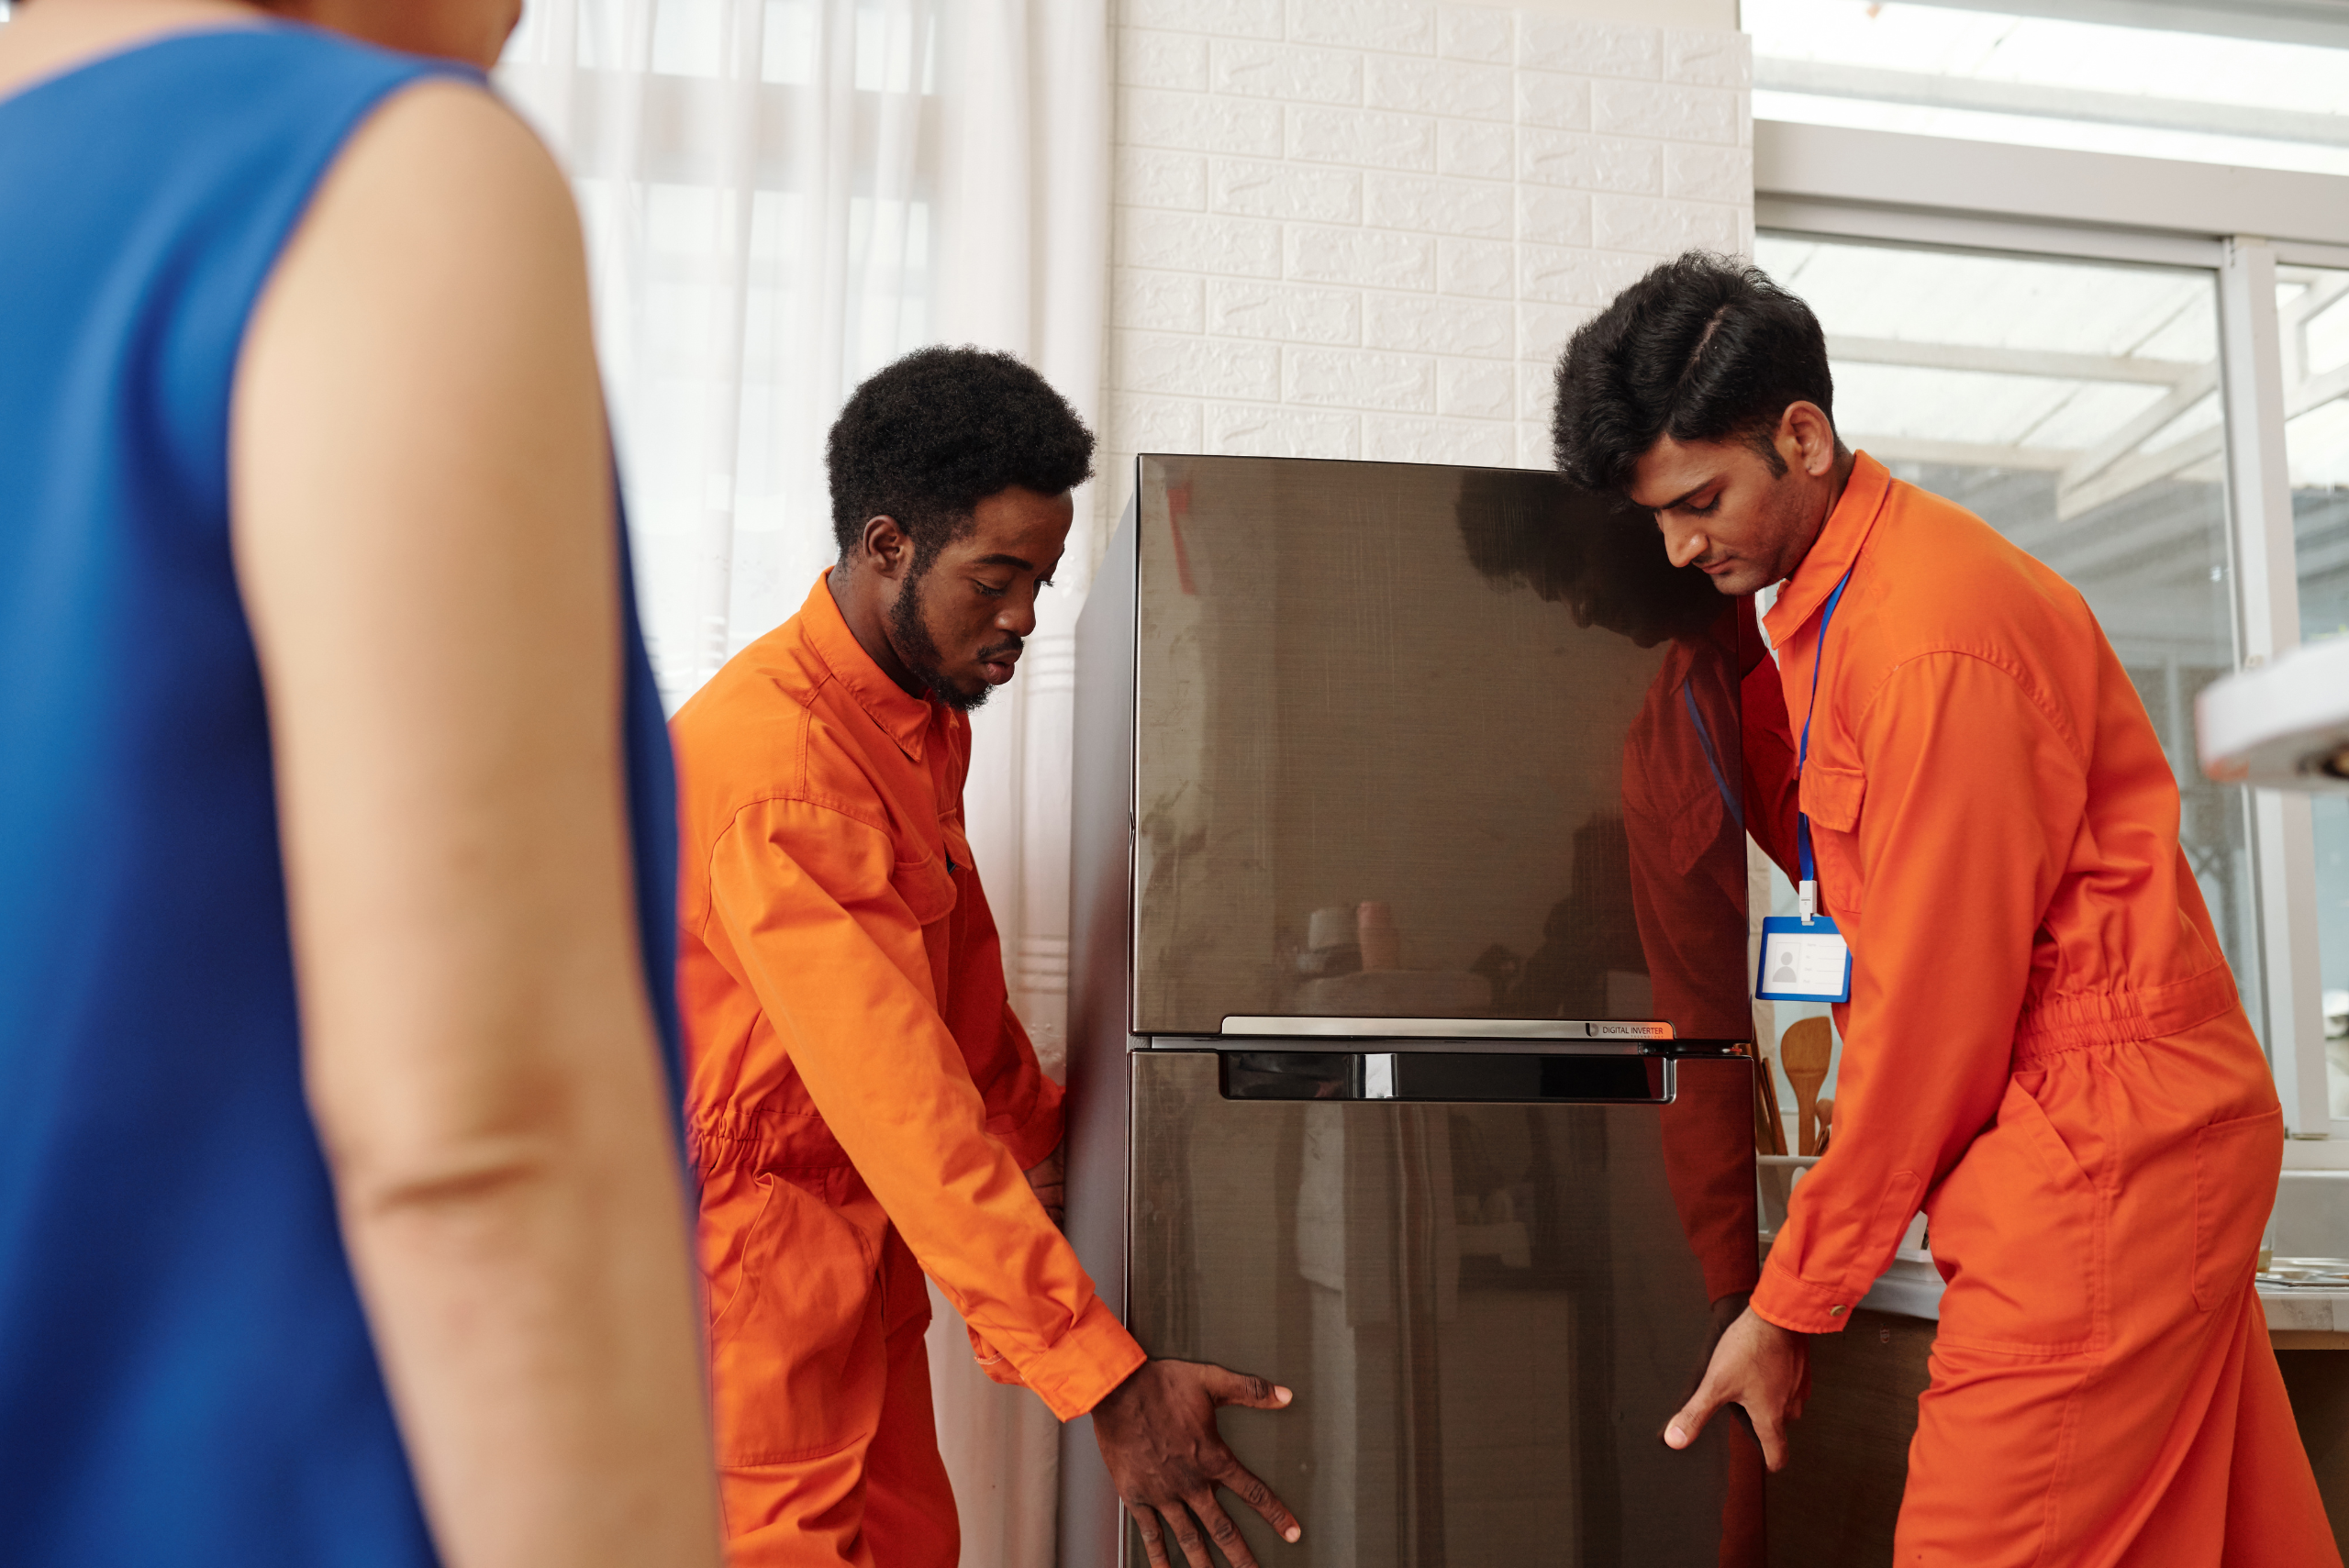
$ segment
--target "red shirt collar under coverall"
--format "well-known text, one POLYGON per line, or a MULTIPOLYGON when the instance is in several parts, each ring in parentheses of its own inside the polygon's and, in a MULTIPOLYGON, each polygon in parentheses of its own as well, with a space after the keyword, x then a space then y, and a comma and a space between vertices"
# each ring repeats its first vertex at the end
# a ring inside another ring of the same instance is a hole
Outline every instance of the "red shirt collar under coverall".
POLYGON ((2303 1565, 2340 1562, 2285 1396, 2253 1284, 2254 1261, 2280 1166, 2282 1125, 2271 1080, 2178 839, 2179 792, 2137 692, 2077 591, 1966 511, 1904 483, 1863 454, 1820 535, 1767 616, 1793 730, 1811 720, 1798 796, 1813 828, 1821 898, 1854 954, 1831 1152, 1798 1185, 1752 1302, 1762 1317, 1798 1331, 1834 1331, 1890 1260, 1920 1202, 1946 1292, 1896 1542, 1900 1564, 2303 1565), (1810 712, 1820 609, 1848 572, 1810 712))
POLYGON ((682 708, 672 724, 681 775, 681 995, 688 1040, 688 1139, 701 1184, 700 1245, 707 1283, 718 1448, 733 1563, 953 1563, 953 1504, 938 1462, 921 1335, 930 1316, 922 1270, 954 1301, 991 1375, 1031 1386, 1063 1419, 1085 1412, 1144 1359, 1034 1197, 1022 1173, 1062 1140, 1061 1097, 1008 1005, 998 940, 964 834, 962 807, 971 728, 961 714, 903 691, 864 653, 820 578, 799 613, 738 655, 682 708))

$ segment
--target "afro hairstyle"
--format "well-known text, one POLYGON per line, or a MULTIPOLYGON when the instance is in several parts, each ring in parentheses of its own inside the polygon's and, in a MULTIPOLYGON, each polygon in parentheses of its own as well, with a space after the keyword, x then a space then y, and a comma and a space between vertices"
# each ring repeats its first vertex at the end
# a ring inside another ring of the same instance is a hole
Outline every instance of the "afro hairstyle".
POLYGON ((1737 259, 1693 250, 1653 269, 1574 334, 1557 369, 1553 439, 1558 470, 1586 488, 1620 493, 1630 485, 1638 462, 1664 435, 1682 442, 1749 441, 1782 473, 1784 467, 1770 439, 1787 407, 1809 400, 1832 418, 1832 384, 1823 331, 1809 306, 1758 269, 1737 259))
POLYGON ((827 462, 835 532, 843 561, 852 555, 869 518, 890 517, 915 540, 917 575, 966 527, 978 502, 1014 485, 1054 496, 1090 478, 1095 439, 1073 407, 1037 373, 1010 354, 971 347, 931 347, 915 350, 875 373, 856 388, 829 434, 827 462))

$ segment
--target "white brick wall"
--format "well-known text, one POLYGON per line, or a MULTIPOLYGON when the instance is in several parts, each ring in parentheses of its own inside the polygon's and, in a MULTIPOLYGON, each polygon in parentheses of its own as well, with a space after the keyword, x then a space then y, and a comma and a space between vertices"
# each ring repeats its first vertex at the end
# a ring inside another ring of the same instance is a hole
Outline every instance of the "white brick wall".
POLYGON ((1679 30, 1577 18, 1567 5, 1523 11, 1423 0, 1119 0, 1116 218, 1103 504, 1122 508, 1136 450, 1168 450, 1548 466, 1550 377, 1560 347, 1575 326, 1656 261, 1690 246, 1751 250, 1752 168, 1748 40, 1731 30, 1679 30))

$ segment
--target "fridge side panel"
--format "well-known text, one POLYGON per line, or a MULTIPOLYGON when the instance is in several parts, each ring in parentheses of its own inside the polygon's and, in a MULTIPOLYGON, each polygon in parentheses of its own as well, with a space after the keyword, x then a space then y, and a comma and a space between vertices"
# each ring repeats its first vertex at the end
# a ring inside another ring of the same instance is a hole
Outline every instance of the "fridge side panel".
MULTIPOLYGON (((1130 950, 1130 886, 1134 659, 1135 514, 1130 505, 1092 585, 1077 624, 1073 789, 1070 1029, 1067 1064, 1068 1234, 1103 1300, 1123 1318, 1126 1308, 1129 973, 1130 950)), ((1119 1507, 1094 1441, 1089 1418, 1080 1418, 1062 1428, 1062 1500, 1059 1560, 1063 1568, 1108 1568, 1118 1558, 1119 1507)))

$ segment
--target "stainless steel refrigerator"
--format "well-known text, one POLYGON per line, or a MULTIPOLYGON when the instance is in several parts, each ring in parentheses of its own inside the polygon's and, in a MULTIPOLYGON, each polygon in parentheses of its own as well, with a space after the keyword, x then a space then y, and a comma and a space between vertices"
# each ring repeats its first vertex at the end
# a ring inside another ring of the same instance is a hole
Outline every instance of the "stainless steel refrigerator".
MULTIPOLYGON (((1755 1278, 1753 1076, 1734 1045, 1750 1038, 1736 617, 1700 574, 1671 569, 1652 522, 1534 473, 1349 462, 1150 456, 1078 625, 1069 1229, 1099 1288, 1152 1354, 1221 1362, 1295 1388, 1286 1412, 1225 1411, 1226 1440, 1301 1516, 1305 1539, 1289 1547, 1234 1498, 1227 1506, 1267 1568, 1424 1568, 1488 1564, 1664 1568, 1760 1561, 1760 1470, 1750 1435, 1731 1416, 1684 1453, 1660 1438, 1755 1278)), ((1142 1563, 1084 1420, 1064 1429, 1062 1568, 1142 1563)))

